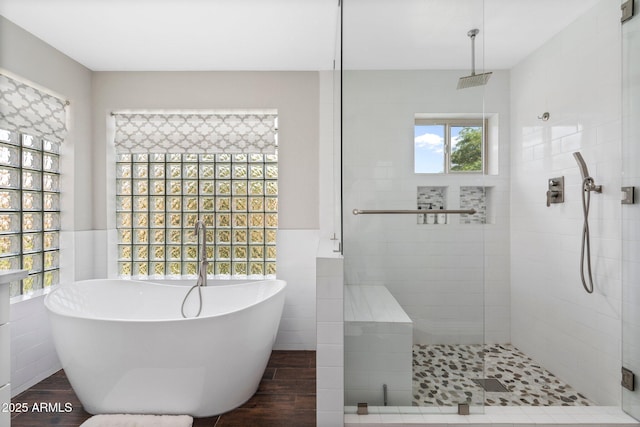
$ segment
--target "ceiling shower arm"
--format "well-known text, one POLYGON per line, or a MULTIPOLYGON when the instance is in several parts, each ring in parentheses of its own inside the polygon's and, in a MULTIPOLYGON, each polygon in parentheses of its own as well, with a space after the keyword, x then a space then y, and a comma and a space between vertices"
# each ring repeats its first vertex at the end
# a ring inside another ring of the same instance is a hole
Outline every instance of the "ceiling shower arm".
MULTIPOLYGON (((471 76, 475 76, 476 75, 475 68, 475 37, 477 33, 474 33, 470 36, 471 40, 471 46, 472 50, 471 57, 471 76)), ((470 33, 473 31, 472 29, 470 33)))
POLYGON ((477 29, 473 29, 468 31, 467 35, 470 37, 471 41, 471 52, 472 50, 471 59, 471 76, 475 76, 476 75, 475 66, 475 39, 480 30, 477 29))

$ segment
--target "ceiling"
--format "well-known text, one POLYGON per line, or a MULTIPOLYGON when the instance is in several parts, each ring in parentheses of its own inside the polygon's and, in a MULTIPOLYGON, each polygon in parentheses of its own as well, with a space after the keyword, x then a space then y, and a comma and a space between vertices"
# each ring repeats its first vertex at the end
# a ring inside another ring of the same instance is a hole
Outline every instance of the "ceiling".
MULTIPOLYGON (((331 70, 336 52, 339 18, 338 0, 0 0, 0 14, 94 71, 218 70, 331 70)), ((478 69, 509 69, 594 5, 599 0, 344 0, 343 45, 343 62, 346 69, 468 69, 471 64, 469 39, 466 34, 470 28, 480 28, 481 32, 476 41, 478 69)))

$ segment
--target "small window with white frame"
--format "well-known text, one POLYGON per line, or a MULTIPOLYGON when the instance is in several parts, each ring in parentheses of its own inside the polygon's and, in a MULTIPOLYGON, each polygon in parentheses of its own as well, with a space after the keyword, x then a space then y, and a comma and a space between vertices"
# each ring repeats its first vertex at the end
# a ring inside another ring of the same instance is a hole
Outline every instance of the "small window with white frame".
POLYGON ((414 172, 424 174, 477 173, 484 173, 486 168, 485 131, 486 127, 484 119, 450 119, 440 118, 436 119, 416 118, 414 129, 414 172))

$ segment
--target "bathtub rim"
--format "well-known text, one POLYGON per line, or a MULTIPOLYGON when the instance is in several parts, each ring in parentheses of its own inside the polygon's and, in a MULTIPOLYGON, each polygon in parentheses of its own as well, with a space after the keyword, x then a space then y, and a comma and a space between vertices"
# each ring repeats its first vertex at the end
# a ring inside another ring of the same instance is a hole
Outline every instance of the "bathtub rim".
POLYGON ((250 280, 243 283, 237 283, 226 285, 217 285, 205 287, 206 288, 213 288, 224 287, 226 288, 244 286, 251 284, 263 282, 275 282, 280 288, 266 298, 245 306, 241 309, 208 316, 191 317, 185 318, 179 317, 168 319, 133 319, 100 317, 81 315, 77 314, 63 313, 56 309, 49 300, 52 296, 70 286, 77 286, 93 282, 118 281, 124 281, 139 284, 147 287, 156 286, 180 288, 186 291, 192 286, 181 284, 170 284, 154 282, 153 280, 133 280, 116 278, 118 279, 90 279, 73 282, 57 286, 45 295, 44 300, 44 306, 49 314, 63 317, 71 319, 80 319, 88 321, 94 321, 120 323, 153 324, 172 322, 194 321, 208 319, 217 319, 227 317, 243 311, 248 310, 258 305, 271 300, 284 292, 287 287, 287 282, 281 279, 274 279, 250 280))

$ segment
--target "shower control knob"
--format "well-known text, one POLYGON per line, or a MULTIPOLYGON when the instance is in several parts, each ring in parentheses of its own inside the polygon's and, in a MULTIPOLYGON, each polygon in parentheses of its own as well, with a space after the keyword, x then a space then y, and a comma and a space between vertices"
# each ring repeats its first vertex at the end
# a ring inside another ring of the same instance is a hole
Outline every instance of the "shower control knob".
POLYGON ((548 208, 551 204, 562 203, 564 202, 564 177, 556 177, 548 179, 548 190, 546 193, 546 202, 548 208))

